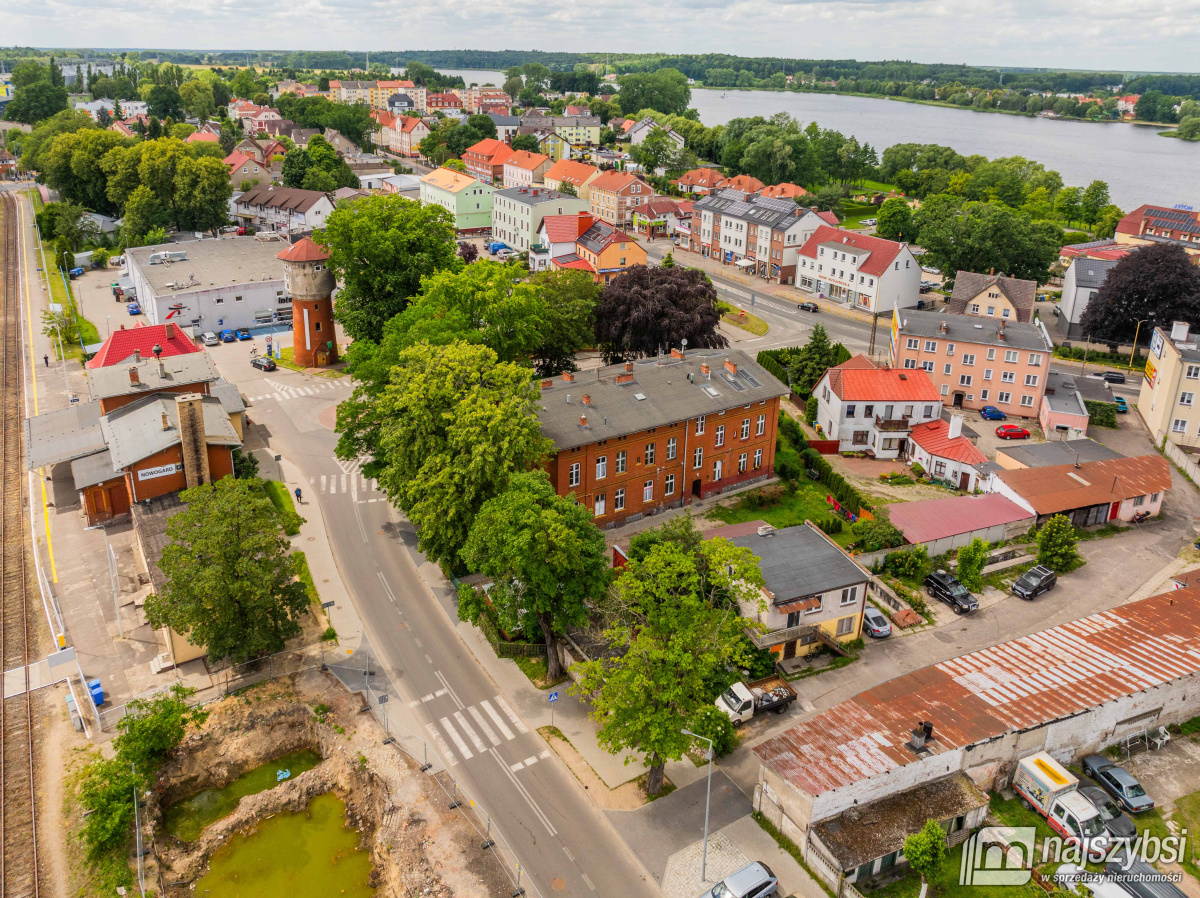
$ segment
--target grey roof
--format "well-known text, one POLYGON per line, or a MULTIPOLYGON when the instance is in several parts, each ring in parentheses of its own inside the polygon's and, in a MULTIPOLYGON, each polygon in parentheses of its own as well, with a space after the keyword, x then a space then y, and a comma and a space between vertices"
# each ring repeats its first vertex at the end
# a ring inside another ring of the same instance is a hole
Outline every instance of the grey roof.
POLYGON ((388 105, 395 105, 406 104, 411 107, 416 105, 410 96, 403 92, 399 92, 391 95, 388 100, 388 105))
POLYGON ((620 364, 580 374, 576 383, 555 379, 542 388, 538 413, 542 429, 560 451, 637 432, 735 408, 774 397, 788 395, 788 388, 740 349, 687 351, 686 359, 654 358, 634 363, 632 382, 617 384, 614 378, 626 372, 620 364), (726 358, 738 366, 738 375, 729 375, 723 365, 726 358), (711 365, 710 379, 701 375, 701 362, 711 365), (591 406, 582 405, 582 395, 589 394, 591 406), (587 427, 581 425, 580 416, 587 415, 587 427))
MULTIPOLYGON (((738 190, 725 189, 706 196, 694 203, 694 210, 710 211, 726 217, 730 217, 773 228, 779 227, 783 223, 792 224, 791 219, 798 219, 806 210, 790 199, 765 197, 754 194, 746 194, 738 190)), ((846 249, 842 245, 838 243, 839 249, 846 249)))
POLYGON ((560 201, 566 199, 577 201, 576 197, 547 188, 541 187, 514 187, 494 191, 493 198, 502 197, 523 204, 532 206, 550 202, 560 201))
POLYGON ((305 212, 328 195, 322 192, 302 189, 264 185, 254 187, 236 199, 236 203, 240 205, 264 206, 266 208, 305 212))
POLYGON ((124 471, 113 467, 111 453, 107 450, 72 461, 70 466, 76 490, 82 490, 88 487, 124 476, 124 471))
POLYGON ((600 116, 549 116, 536 113, 527 113, 522 120, 526 125, 548 126, 553 128, 560 127, 585 127, 602 126, 600 116))
POLYGON ((207 351, 166 357, 161 360, 145 359, 135 365, 118 364, 86 370, 89 389, 94 400, 133 394, 148 395, 164 389, 212 382, 219 379, 219 374, 207 351), (138 371, 139 385, 131 385, 129 371, 135 367, 138 371))
POLYGON ((1102 402, 1112 404, 1114 400, 1113 394, 1105 381, 1100 378, 1090 377, 1079 375, 1073 375, 1076 389, 1086 401, 1102 402))
POLYGON ((1053 412, 1087 417, 1088 413, 1082 397, 1077 388, 1077 383, 1080 378, 1076 378, 1073 374, 1050 371, 1046 377, 1046 385, 1044 394, 1045 400, 1053 412))
POLYGON ((989 287, 994 286, 1009 300, 1016 310, 1018 321, 1026 322, 1030 320, 1036 297, 1037 285, 1036 281, 1006 277, 1001 274, 983 274, 965 271, 958 271, 955 278, 953 293, 947 310, 953 314, 962 314, 966 308, 968 303, 989 287))
MULTIPOLYGON (((177 444, 180 440, 176 398, 182 394, 160 393, 141 398, 108 414, 101 419, 101 425, 114 467, 124 469, 137 462, 177 444)), ((215 397, 203 397, 202 404, 206 441, 209 445, 225 445, 240 446, 241 442, 220 400, 215 397)))
POLYGON ((420 178, 414 175, 404 174, 395 174, 384 178, 384 181, 393 186, 400 192, 411 191, 418 191, 420 188, 420 178))
POLYGON ((100 425, 101 411, 99 401, 92 401, 78 404, 25 419, 26 462, 29 470, 45 467, 104 451, 105 444, 100 425))
POLYGON ((1085 258, 1076 258, 1072 263, 1075 273, 1075 280, 1076 286, 1097 289, 1103 285, 1107 278, 1109 272, 1120 260, 1104 260, 1085 258))
POLYGON ((1089 438, 1026 444, 1014 446, 1006 445, 998 451, 1026 467, 1033 468, 1088 462, 1101 461, 1122 458, 1121 454, 1089 438))
POLYGON ((597 219, 583 234, 578 237, 577 242, 590 252, 597 255, 613 243, 619 240, 635 242, 634 238, 622 231, 618 231, 606 222, 597 219))
POLYGON ((999 338, 1001 322, 983 321, 975 316, 964 316, 938 312, 919 312, 905 309, 901 313, 901 333, 906 336, 927 337, 962 343, 982 344, 1008 348, 1049 352, 1052 344, 1040 325, 1015 322, 1005 323, 1003 328, 1004 340, 999 338), (947 332, 941 331, 944 324, 947 332))
POLYGON ((219 400, 227 414, 232 414, 246 411, 246 406, 236 385, 230 384, 222 378, 210 385, 210 394, 219 400))
POLYGON ((165 579, 159 565, 163 551, 169 540, 166 534, 166 529, 169 519, 182 510, 184 505, 177 491, 147 500, 143 500, 132 504, 132 515, 138 536, 138 542, 144 553, 151 582, 156 591, 162 589, 165 579))
POLYGON ((130 248, 125 253, 132 269, 135 264, 157 295, 172 293, 183 294, 226 285, 278 280, 281 288, 284 277, 284 263, 276 258, 281 248, 278 243, 260 241, 252 237, 229 237, 196 241, 178 245, 130 248), (183 261, 149 264, 150 255, 163 251, 185 252, 187 257, 183 261))
POLYGON ((488 115, 497 126, 512 127, 520 126, 521 121, 520 117, 516 116, 495 114, 489 113, 488 115))
MULTIPOLYGON (((733 538, 730 542, 737 546, 750 549, 759 559, 766 589, 775 595, 775 605, 864 582, 870 577, 840 549, 821 534, 806 524, 773 531, 768 536, 750 535, 733 538)), ((713 535, 720 536, 719 529, 713 535)))

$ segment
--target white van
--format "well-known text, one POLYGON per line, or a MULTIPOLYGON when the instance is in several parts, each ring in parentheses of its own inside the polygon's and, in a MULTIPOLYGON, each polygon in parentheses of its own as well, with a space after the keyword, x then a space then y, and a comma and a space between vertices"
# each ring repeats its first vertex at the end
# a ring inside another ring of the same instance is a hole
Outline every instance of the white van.
POLYGON ((1076 789, 1060 795, 1052 801, 1047 818, 1049 826, 1071 843, 1084 846, 1090 859, 1098 861, 1105 857, 1112 843, 1112 837, 1108 832, 1097 808, 1076 789))

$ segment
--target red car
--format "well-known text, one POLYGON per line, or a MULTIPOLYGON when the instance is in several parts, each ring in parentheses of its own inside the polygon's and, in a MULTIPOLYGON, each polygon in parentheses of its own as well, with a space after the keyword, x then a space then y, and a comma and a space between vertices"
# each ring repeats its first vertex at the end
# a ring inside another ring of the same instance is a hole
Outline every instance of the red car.
POLYGON ((1017 425, 1011 424, 997 426, 995 433, 1000 439, 1023 439, 1031 437, 1030 431, 1017 425))

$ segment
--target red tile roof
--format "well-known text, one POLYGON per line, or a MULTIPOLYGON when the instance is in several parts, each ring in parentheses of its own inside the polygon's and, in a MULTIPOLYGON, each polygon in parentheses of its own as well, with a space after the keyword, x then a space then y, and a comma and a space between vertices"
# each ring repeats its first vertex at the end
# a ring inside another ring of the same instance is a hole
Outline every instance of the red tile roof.
POLYGON ((595 166, 567 159, 561 159, 548 169, 545 175, 545 180, 552 181, 565 182, 571 184, 577 188, 581 186, 594 174, 599 171, 595 166))
POLYGON ((486 138, 466 149, 464 155, 471 154, 479 156, 486 160, 492 165, 497 165, 505 163, 513 152, 509 145, 496 139, 486 138))
POLYGON ((936 764, 928 754, 921 759, 907 744, 918 721, 932 721, 934 735, 925 745, 931 755, 948 754, 955 770, 961 765, 955 751, 1007 734, 1029 731, 1112 701, 1200 672, 1200 587, 1172 591, 898 676, 751 748, 767 769, 809 796, 816 796, 872 778, 880 778, 912 763, 936 764))
POLYGON ((546 230, 547 238, 551 243, 573 243, 585 232, 591 227, 595 220, 591 213, 581 212, 576 215, 548 215, 543 218, 543 224, 546 230))
POLYGON ((817 213, 818 217, 827 222, 832 226, 836 227, 839 226, 840 222, 835 213, 831 211, 822 211, 817 213))
POLYGON ((535 170, 551 158, 547 155, 525 151, 513 151, 509 157, 505 160, 504 164, 531 171, 535 170))
POLYGON ((167 324, 150 325, 140 324, 132 328, 122 328, 111 333, 94 356, 86 364, 86 368, 100 368, 122 363, 131 357, 136 350, 145 358, 152 358, 155 345, 161 347, 161 358, 203 351, 178 326, 167 324), (172 335, 167 337, 168 326, 172 335))
POLYGON ((191 134, 186 138, 185 142, 189 143, 208 142, 218 142, 217 135, 207 131, 198 131, 191 134))
POLYGON ((552 259, 554 266, 563 269, 569 269, 586 271, 594 274, 595 270, 588 262, 577 255, 572 253, 552 259))
POLYGON ((286 262, 308 262, 323 261, 330 258, 330 254, 308 236, 304 237, 286 249, 277 254, 277 258, 286 262))
POLYGON ((986 456, 965 437, 960 435, 951 439, 948 435, 949 423, 942 418, 912 427, 909 439, 935 457, 947 459, 971 465, 981 464, 987 461, 986 456))
POLYGON ((1171 487, 1170 467, 1166 459, 1158 455, 1144 455, 1046 467, 996 471, 995 475, 1018 496, 1034 508, 1040 516, 1166 491, 1171 487))
POLYGON ((681 186, 692 186, 712 189, 722 180, 723 176, 719 171, 709 168, 698 168, 685 173, 679 178, 677 183, 681 186))
POLYGON ((923 369, 907 369, 848 367, 838 367, 827 372, 832 391, 846 402, 940 402, 940 393, 923 369))
POLYGON ((814 259, 818 258, 818 249, 821 244, 834 243, 869 252, 869 257, 856 269, 861 273, 878 277, 882 275, 896 257, 906 245, 885 239, 827 226, 820 226, 799 251, 800 255, 814 259))
POLYGON ((1156 236, 1165 236, 1175 239, 1187 239, 1200 233, 1200 213, 1190 210, 1179 210, 1148 204, 1144 204, 1123 217, 1115 228, 1116 232, 1137 237, 1152 227, 1156 232, 1156 236))
POLYGON ((894 526, 901 530, 909 543, 918 544, 986 529, 999 525, 1032 518, 1032 514, 999 493, 989 493, 979 496, 959 496, 911 502, 896 502, 888 506, 889 519, 894 526))
POLYGON ((755 193, 764 189, 764 184, 759 180, 749 175, 742 174, 731 178, 725 179, 718 183, 717 187, 721 189, 727 189, 738 190, 749 193, 755 193))
POLYGON ((236 171, 236 169, 248 162, 252 162, 257 164, 262 165, 258 160, 239 151, 234 151, 222 161, 229 167, 231 172, 236 171))
POLYGON ((765 187, 759 192, 763 197, 778 198, 788 198, 803 197, 809 193, 806 189, 798 185, 786 182, 765 187))
MULTIPOLYGON (((590 185, 591 191, 614 192, 620 192, 639 180, 629 173, 615 170, 603 171, 590 185)), ((652 193, 652 189, 647 187, 648 191, 652 193)))
POLYGON ((416 126, 423 123, 422 118, 402 116, 401 119, 403 123, 401 130, 403 132, 409 133, 413 131, 416 126))

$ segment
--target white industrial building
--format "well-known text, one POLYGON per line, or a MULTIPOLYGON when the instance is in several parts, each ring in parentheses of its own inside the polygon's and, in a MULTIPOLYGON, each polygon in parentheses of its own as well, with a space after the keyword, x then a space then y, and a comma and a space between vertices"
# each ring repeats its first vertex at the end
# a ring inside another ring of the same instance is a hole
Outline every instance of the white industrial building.
POLYGON ((275 257, 285 245, 273 240, 263 241, 253 237, 226 237, 179 244, 133 248, 125 253, 128 279, 132 282, 137 300, 149 321, 157 325, 168 321, 205 331, 258 327, 291 321, 291 299, 285 285, 283 263, 275 257))

